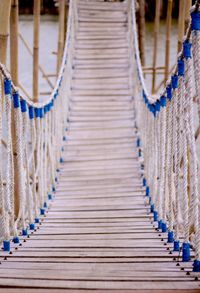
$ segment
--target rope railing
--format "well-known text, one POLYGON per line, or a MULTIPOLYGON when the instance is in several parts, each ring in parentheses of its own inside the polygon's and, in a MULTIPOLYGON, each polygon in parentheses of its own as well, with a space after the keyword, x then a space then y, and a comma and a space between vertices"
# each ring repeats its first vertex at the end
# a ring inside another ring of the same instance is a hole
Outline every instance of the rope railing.
POLYGON ((146 189, 146 197, 149 202, 154 221, 158 223, 158 230, 167 233, 167 239, 169 244, 173 244, 173 250, 182 252, 182 261, 189 261, 191 258, 191 249, 195 250, 195 260, 193 264, 193 272, 200 272, 200 218, 199 183, 199 165, 195 140, 194 109, 195 101, 198 106, 198 115, 200 120, 200 8, 199 10, 200 1, 196 1, 195 5, 191 8, 191 22, 188 29, 177 61, 177 65, 170 79, 167 83, 161 94, 157 97, 149 95, 146 88, 140 61, 137 37, 135 10, 135 0, 129 1, 130 7, 129 23, 131 44, 131 56, 134 56, 132 63, 133 88, 135 104, 135 112, 137 124, 136 127, 138 135, 137 145, 139 150, 138 154, 141 158, 141 166, 143 170, 143 184, 146 189))
POLYGON ((68 109, 70 90, 70 81, 72 66, 72 59, 76 21, 75 8, 75 1, 70 1, 66 41, 61 68, 56 85, 50 97, 47 101, 35 103, 29 99, 19 94, 18 90, 12 82, 11 78, 4 66, 0 64, 0 97, 1 101, 0 106, 0 154, 1 158, 0 173, 0 240, 3 241, 3 247, 5 251, 10 251, 11 240, 15 243, 19 243, 20 239, 20 235, 24 236, 28 235, 28 230, 34 230, 36 223, 40 223, 40 216, 45 215, 46 208, 48 207, 48 200, 52 199, 59 170, 58 167, 59 159, 62 163, 62 144, 65 139, 65 132, 67 125, 68 109))

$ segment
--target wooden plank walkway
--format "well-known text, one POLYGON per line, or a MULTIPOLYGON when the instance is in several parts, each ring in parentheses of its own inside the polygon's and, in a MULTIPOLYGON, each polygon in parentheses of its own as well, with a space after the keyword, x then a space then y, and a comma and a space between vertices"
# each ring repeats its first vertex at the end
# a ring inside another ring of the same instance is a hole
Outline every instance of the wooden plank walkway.
POLYGON ((60 166, 59 181, 57 185, 56 195, 41 223, 33 233, 19 245, 12 245, 11 254, 0 251, 0 292, 14 293, 21 292, 89 292, 93 289, 100 293, 108 289, 112 292, 150 292, 172 292, 176 289, 180 292, 198 292, 200 283, 191 271, 192 263, 179 263, 178 254, 173 252, 171 247, 166 240, 166 235, 156 231, 149 208, 145 203, 145 191, 142 187, 140 165, 137 155, 132 93, 129 81, 129 59, 127 9, 126 3, 110 3, 98 1, 81 1, 79 8, 79 30, 75 47, 74 62, 70 108, 69 126, 63 154, 64 163, 60 166))

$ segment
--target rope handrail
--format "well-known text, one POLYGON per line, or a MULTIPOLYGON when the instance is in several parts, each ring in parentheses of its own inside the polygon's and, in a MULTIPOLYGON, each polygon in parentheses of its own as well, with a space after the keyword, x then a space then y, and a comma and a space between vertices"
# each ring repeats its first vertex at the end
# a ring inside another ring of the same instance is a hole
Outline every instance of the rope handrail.
POLYGON ((13 83, 10 75, 4 66, 0 64, 0 154, 1 159, 0 170, 0 239, 3 243, 4 250, 9 251, 11 244, 10 240, 12 239, 14 243, 19 243, 20 239, 19 235, 26 236, 29 230, 35 230, 35 223, 40 223, 40 217, 45 215, 49 200, 52 200, 55 189, 55 185, 59 175, 58 162, 63 162, 62 153, 62 142, 66 139, 65 134, 67 127, 68 121, 69 99, 71 87, 70 83, 72 66, 72 58, 76 25, 76 1, 71 0, 69 4, 69 10, 66 39, 62 62, 58 78, 54 89, 51 95, 46 101, 34 103, 26 97, 19 94, 18 89, 13 83))
POLYGON ((167 82, 166 86, 158 97, 151 97, 148 93, 143 75, 139 54, 136 25, 135 6, 135 0, 130 0, 131 10, 129 17, 129 26, 132 49, 131 55, 135 57, 132 61, 133 89, 135 103, 136 127, 138 135, 138 154, 141 160, 141 167, 143 171, 143 185, 146 189, 146 198, 149 202, 154 221, 158 223, 158 230, 167 233, 168 243, 172 243, 174 252, 182 250, 182 261, 189 261, 191 258, 191 246, 195 252, 195 260, 193 264, 193 272, 200 272, 200 209, 199 186, 199 170, 196 146, 195 141, 193 101, 193 97, 196 97, 198 108, 199 122, 200 120, 200 10, 200 0, 196 1, 195 5, 191 8, 191 20, 184 39, 182 49, 178 56, 177 64, 171 77, 167 82))

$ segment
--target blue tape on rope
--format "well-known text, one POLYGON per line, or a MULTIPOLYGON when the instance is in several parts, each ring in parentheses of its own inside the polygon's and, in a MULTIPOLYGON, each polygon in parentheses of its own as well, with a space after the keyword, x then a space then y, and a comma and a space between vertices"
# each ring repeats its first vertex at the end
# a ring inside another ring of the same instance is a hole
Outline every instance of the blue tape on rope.
POLYGON ((185 71, 185 67, 184 60, 180 59, 178 61, 178 75, 180 76, 184 76, 185 71))
POLYGON ((190 244, 185 242, 184 242, 182 246, 182 261, 184 262, 188 262, 190 259, 190 244))
POLYGON ((40 118, 43 118, 44 114, 43 112, 43 108, 39 108, 39 114, 40 118))
POLYGON ((40 113, 39 108, 34 108, 35 116, 37 118, 41 117, 40 116, 40 113))
POLYGON ((140 137, 139 139, 138 137, 136 144, 137 147, 140 147, 141 145, 140 137))
POLYGON ((150 209, 151 213, 154 213, 154 206, 155 208, 154 204, 151 204, 150 209))
POLYGON ((22 99, 20 102, 21 108, 21 112, 23 113, 27 111, 27 108, 26 101, 22 99))
POLYGON ((199 11, 195 11, 191 13, 192 22, 191 23, 191 29, 194 30, 200 30, 200 13, 199 11))
POLYGON ((167 97, 171 102, 172 96, 172 86, 170 85, 169 84, 166 88, 167 97))
POLYGON ((162 95, 160 98, 160 103, 162 107, 166 107, 167 101, 167 100, 166 96, 162 95))
POLYGON ((158 221, 158 212, 154 210, 153 215, 155 223, 156 222, 158 221))
POLYGON ((176 251, 180 251, 180 241, 175 240, 174 242, 174 246, 173 250, 176 251))
POLYGON ((44 203, 43 207, 46 208, 48 207, 47 202, 44 202, 44 203))
POLYGON ((183 56, 187 59, 192 57, 191 54, 191 50, 192 44, 187 40, 183 42, 183 56))
POLYGON ((41 207, 40 212, 41 215, 45 215, 45 210, 46 209, 42 208, 41 207))
POLYGON ((155 104, 155 111, 158 112, 160 111, 161 105, 159 100, 157 100, 155 104))
POLYGON ((19 108, 20 104, 19 96, 18 92, 17 92, 13 94, 13 105, 15 109, 18 108, 19 108))
POLYGON ((8 79, 4 79, 4 91, 5 95, 11 95, 12 93, 11 82, 12 81, 8 79))
POLYGON ((22 229, 22 236, 27 236, 28 234, 28 230, 26 229, 22 229))
POLYGON ((20 240, 18 236, 14 236, 16 237, 13 237, 13 243, 18 244, 20 243, 20 240))
POLYGON ((44 113, 45 115, 48 111, 48 108, 46 104, 44 107, 44 113))
POLYGON ((149 197, 149 205, 151 205, 151 204, 152 199, 150 195, 149 197))
POLYGON ((52 200, 52 194, 48 194, 48 199, 51 200, 52 200))
POLYGON ((52 192, 55 192, 56 191, 55 187, 52 187, 52 192))
POLYGON ((200 260, 194 260, 193 267, 193 272, 200 272, 200 260))
POLYGON ((162 222, 162 232, 165 233, 167 232, 167 224, 164 222, 162 222))
POLYGON ((159 220, 158 223, 158 229, 160 229, 161 231, 162 227, 162 220, 159 220))
POLYGON ((141 157, 142 155, 141 149, 139 149, 138 153, 138 157, 141 157))
POLYGON ((33 223, 29 224, 30 231, 31 230, 35 230, 35 225, 36 224, 33 223))
POLYGON ((168 231, 168 243, 173 243, 174 241, 174 235, 173 231, 168 231))
POLYGON ((60 163, 64 163, 64 162, 63 158, 60 158, 60 163))
POLYGON ((35 223, 40 223, 40 219, 39 218, 35 218, 35 223))
POLYGON ((10 241, 8 240, 4 240, 3 243, 3 250, 9 252, 10 250, 10 241))
POLYGON ((147 180, 146 182, 146 178, 143 178, 143 186, 146 186, 147 180))
POLYGON ((146 186, 146 196, 149 196, 150 194, 150 190, 149 186, 146 186))
POLYGON ((31 106, 29 106, 29 118, 32 119, 34 118, 34 108, 31 106))
POLYGON ((172 87, 174 89, 178 88, 178 75, 174 74, 176 75, 174 75, 171 77, 172 87))

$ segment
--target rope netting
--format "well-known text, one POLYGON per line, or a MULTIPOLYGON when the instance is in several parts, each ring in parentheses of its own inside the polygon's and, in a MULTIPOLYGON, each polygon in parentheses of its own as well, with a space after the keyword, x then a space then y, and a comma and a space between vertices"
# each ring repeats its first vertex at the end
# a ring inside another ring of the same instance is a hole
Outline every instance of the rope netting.
POLYGON ((35 230, 35 223, 40 223, 40 216, 45 214, 45 210, 48 205, 48 200, 52 199, 59 170, 58 167, 59 161, 62 161, 62 144, 65 139, 64 135, 68 122, 68 103, 70 92, 70 81, 72 66, 72 58, 74 42, 74 33, 76 25, 76 20, 75 1, 71 1, 69 7, 68 23, 65 47, 63 55, 63 59, 56 85, 48 101, 35 103, 25 97, 20 95, 17 89, 12 82, 11 78, 3 65, 0 65, 0 146, 0 221, 0 240, 3 241, 4 250, 10 251, 10 240, 12 239, 14 243, 20 243, 19 235, 28 235, 28 230, 35 230))
POLYGON ((198 107, 198 116, 200 121, 200 16, 199 0, 191 9, 191 21, 184 40, 183 41, 182 50, 178 56, 177 65, 172 75, 161 94, 157 97, 149 95, 146 88, 140 61, 136 28, 135 5, 135 0, 130 1, 130 13, 129 17, 130 27, 130 35, 132 47, 131 56, 135 57, 132 63, 133 86, 135 103, 138 139, 137 144, 143 170, 143 184, 146 189, 146 197, 149 202, 154 219, 158 224, 158 230, 168 234, 168 243, 172 243, 174 251, 181 251, 183 261, 189 261, 191 257, 190 253, 192 248, 195 252, 194 271, 200 271, 200 218, 199 183, 199 162, 197 156, 195 137, 194 112, 195 103, 198 107))

